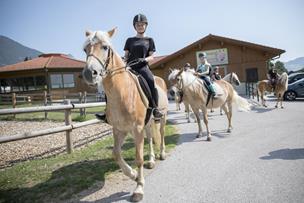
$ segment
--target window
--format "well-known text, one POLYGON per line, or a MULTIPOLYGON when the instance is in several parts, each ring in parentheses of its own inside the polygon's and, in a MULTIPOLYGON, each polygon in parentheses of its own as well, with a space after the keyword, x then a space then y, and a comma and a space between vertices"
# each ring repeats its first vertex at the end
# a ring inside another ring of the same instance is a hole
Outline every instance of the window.
POLYGON ((51 88, 55 89, 58 88, 70 88, 75 87, 74 76, 73 74, 52 74, 51 77, 51 88))
POLYGON ((74 75, 72 74, 64 74, 63 76, 64 86, 65 88, 69 87, 72 88, 70 87, 75 87, 74 79, 74 75))
POLYGON ((63 88, 62 75, 60 74, 52 74, 50 78, 51 78, 51 88, 63 88))

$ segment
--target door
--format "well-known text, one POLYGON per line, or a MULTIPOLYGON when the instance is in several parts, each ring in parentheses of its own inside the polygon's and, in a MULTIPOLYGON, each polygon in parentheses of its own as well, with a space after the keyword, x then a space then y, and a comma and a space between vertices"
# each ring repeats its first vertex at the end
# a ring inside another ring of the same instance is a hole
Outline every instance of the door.
POLYGON ((258 82, 258 72, 257 68, 248 68, 250 69, 246 69, 246 82, 258 82))

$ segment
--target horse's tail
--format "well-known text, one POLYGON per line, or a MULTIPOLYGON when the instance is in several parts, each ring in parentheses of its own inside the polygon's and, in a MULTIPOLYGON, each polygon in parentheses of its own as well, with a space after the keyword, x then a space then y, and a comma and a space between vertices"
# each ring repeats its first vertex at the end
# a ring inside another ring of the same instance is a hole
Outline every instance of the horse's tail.
POLYGON ((233 92, 234 90, 233 97, 233 104, 234 102, 237 106, 239 110, 242 110, 247 112, 251 110, 251 106, 249 102, 245 99, 239 96, 237 92, 234 89, 233 92))

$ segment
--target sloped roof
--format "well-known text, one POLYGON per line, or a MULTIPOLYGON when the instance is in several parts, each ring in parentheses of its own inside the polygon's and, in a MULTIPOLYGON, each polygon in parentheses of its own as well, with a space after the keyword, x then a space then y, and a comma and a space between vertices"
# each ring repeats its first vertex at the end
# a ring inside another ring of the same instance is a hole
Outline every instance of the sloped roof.
POLYGON ((161 64, 165 63, 178 56, 183 54, 188 51, 191 50, 201 44, 205 43, 210 40, 215 40, 220 41, 226 43, 240 45, 238 46, 250 47, 254 49, 256 49, 268 52, 274 55, 275 56, 277 56, 285 52, 285 50, 280 49, 266 46, 249 42, 234 39, 215 35, 211 34, 208 35, 193 43, 177 51, 172 54, 162 58, 151 64, 151 68, 155 68, 161 64))
POLYGON ((85 62, 79 60, 73 59, 68 56, 64 54, 55 53, 52 53, 48 54, 43 54, 36 58, 18 63, 1 67, 0 68, 0 72, 9 72, 25 70, 30 70, 41 69, 48 68, 46 69, 59 68, 82 68, 85 66, 85 62))
POLYGON ((155 56, 153 60, 151 61, 150 65, 154 65, 152 64, 156 63, 161 60, 165 58, 166 57, 168 56, 166 55, 164 56, 155 56))

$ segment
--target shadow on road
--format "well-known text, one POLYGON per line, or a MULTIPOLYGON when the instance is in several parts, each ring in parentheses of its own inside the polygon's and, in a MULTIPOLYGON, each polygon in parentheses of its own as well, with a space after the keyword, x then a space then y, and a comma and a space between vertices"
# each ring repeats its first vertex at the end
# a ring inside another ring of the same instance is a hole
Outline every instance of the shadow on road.
MULTIPOLYGON (((116 193, 115 193, 107 197, 103 198, 99 200, 94 201, 94 203, 107 203, 118 202, 123 200, 127 200, 126 201, 130 202, 131 194, 127 192, 118 192, 116 193)), ((89 203, 89 202, 91 203, 91 201, 85 202, 87 201, 80 201, 83 203, 89 203)))
POLYGON ((252 108, 252 111, 256 113, 265 113, 276 109, 277 108, 271 107, 266 108, 264 107, 258 107, 256 106, 252 108))
POLYGON ((280 159, 287 160, 291 160, 304 159, 304 148, 291 149, 287 148, 288 149, 282 149, 270 152, 269 151, 269 155, 267 156, 260 157, 260 159, 265 160, 280 159))

